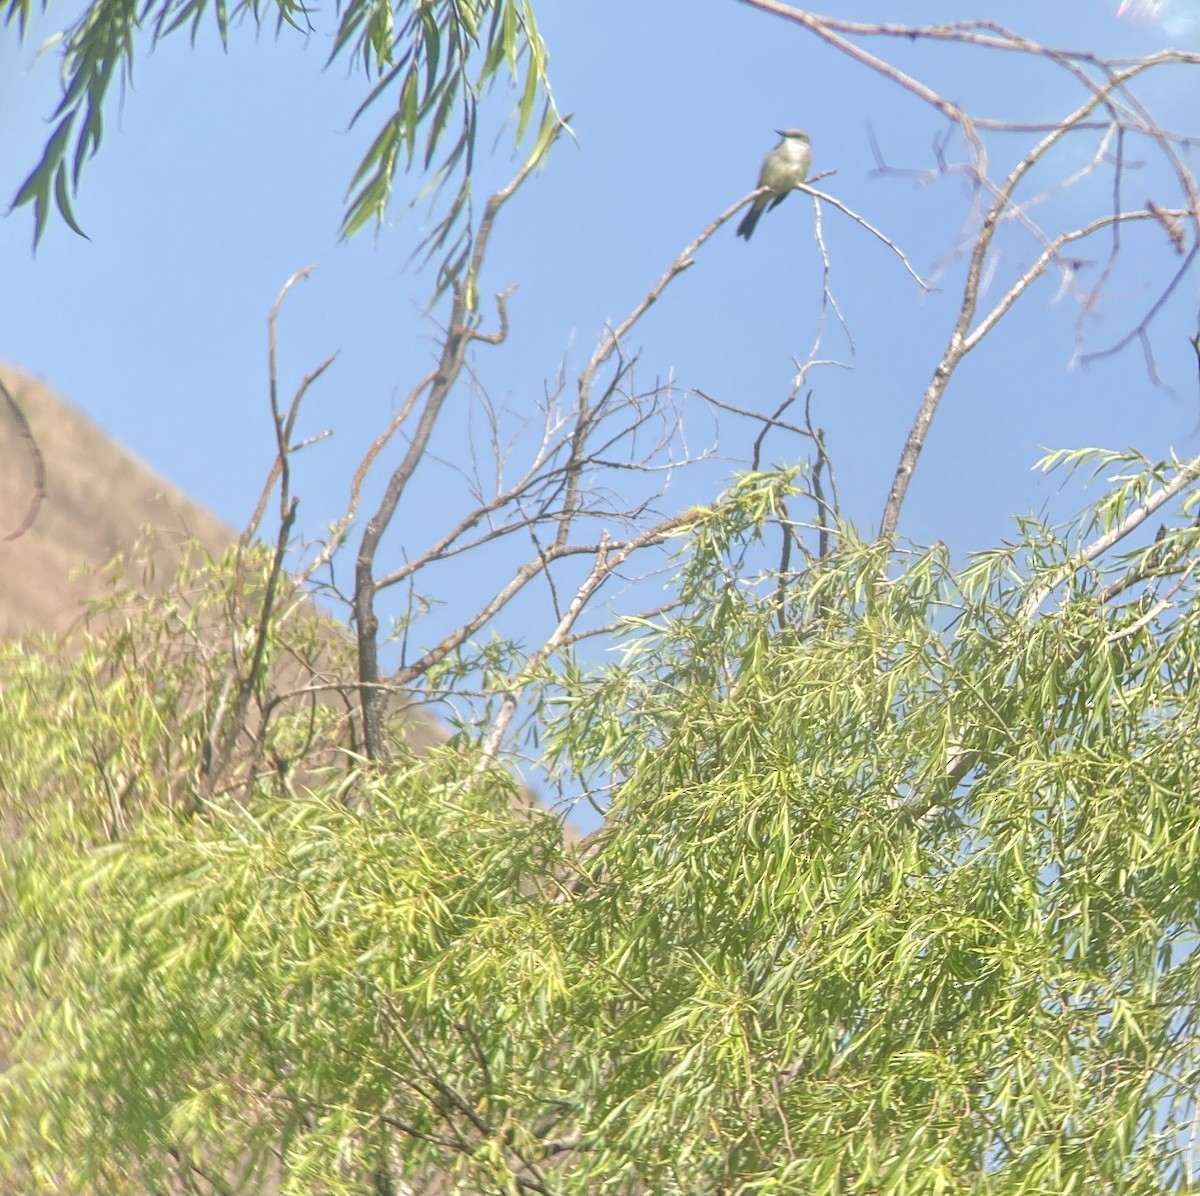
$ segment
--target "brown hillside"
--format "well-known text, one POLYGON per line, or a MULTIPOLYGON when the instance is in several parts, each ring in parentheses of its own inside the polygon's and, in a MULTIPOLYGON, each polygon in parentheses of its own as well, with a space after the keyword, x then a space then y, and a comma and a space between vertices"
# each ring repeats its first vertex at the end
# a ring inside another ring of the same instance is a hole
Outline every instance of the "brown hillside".
MULTIPOLYGON (((85 576, 134 545, 149 526, 157 530, 156 576, 170 580, 177 562, 176 547, 191 538, 217 554, 234 540, 236 532, 189 499, 104 433, 43 383, 13 366, 0 364, 0 378, 26 418, 44 463, 45 493, 32 525, 14 540, 0 539, 0 636, 12 638, 31 632, 64 633, 79 619, 82 601, 98 592, 98 578, 85 576)), ((0 409, 0 537, 9 536, 22 526, 37 491, 37 470, 30 446, 19 421, 6 402, 0 409)))
MULTIPOLYGON (((0 393, 0 638, 12 639, 31 633, 65 634, 81 621, 86 601, 101 594, 105 582, 99 571, 117 555, 137 549, 137 572, 125 578, 152 574, 156 586, 167 586, 175 577, 183 545, 193 541, 218 556, 238 538, 234 530, 194 502, 122 447, 43 383, 15 367, 0 363, 0 379, 20 410, 18 416, 0 393), (45 489, 31 524, 24 527, 39 491, 39 468, 45 489), (151 570, 143 567, 149 543, 151 570), (36 452, 21 422, 27 421, 36 452)), ((408 722, 408 740, 419 749, 444 740, 444 733, 432 719, 396 698, 390 709, 408 722)), ((312 678, 289 674, 283 679, 291 685, 303 684, 312 678)))
MULTIPOLYGON (((45 490, 32 523, 13 539, 4 539, 23 527, 38 492, 38 465, 21 421, 0 394, 0 638, 13 639, 29 633, 64 633, 80 622, 85 601, 102 593, 103 580, 98 571, 116 556, 135 548, 144 553, 146 531, 153 529, 153 573, 158 585, 168 585, 175 575, 182 546, 192 540, 216 556, 235 541, 237 533, 138 460, 42 382, 14 366, 0 363, 0 378, 28 424, 40 455, 45 490)), ((443 740, 446 733, 433 719, 396 698, 390 710, 408 723, 408 741, 420 749, 443 740)), ((293 685, 309 679, 291 677, 293 685)))

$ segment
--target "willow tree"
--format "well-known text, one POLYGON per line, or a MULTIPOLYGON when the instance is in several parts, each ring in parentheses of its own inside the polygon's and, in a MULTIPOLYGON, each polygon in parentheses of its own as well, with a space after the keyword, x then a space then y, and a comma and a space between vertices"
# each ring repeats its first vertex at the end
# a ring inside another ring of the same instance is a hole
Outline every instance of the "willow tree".
MULTIPOLYGON (((1163 252, 1145 307, 1109 348, 1144 347, 1151 386, 1161 317, 1196 259, 1200 207, 1185 134, 1158 126, 1137 89, 1158 70, 1195 69, 1197 56, 1171 50, 1131 64, 1040 45, 987 22, 922 28, 840 22, 769 0, 747 0, 929 105, 952 126, 933 169, 969 180, 953 314, 906 433, 878 525, 864 538, 844 520, 815 390, 826 313, 838 314, 822 221, 846 218, 921 295, 929 285, 894 239, 811 180, 805 187, 825 268, 819 334, 770 413, 712 404, 752 429, 747 468, 706 506, 671 511, 655 478, 688 458, 670 388, 637 389, 633 336, 749 196, 711 220, 599 343, 571 386, 547 387, 528 457, 505 454, 485 480, 469 444, 448 467, 469 493, 461 511, 420 509, 430 542, 396 561, 381 547, 452 392, 479 386, 509 327, 505 292, 485 319, 477 294, 481 262, 524 178, 553 148, 554 117, 511 183, 489 199, 450 269, 437 370, 419 380, 355 472, 345 515, 306 563, 290 557, 295 416, 324 363, 282 399, 272 313, 270 399, 277 453, 257 514, 236 552, 160 599, 127 594, 82 648, 22 645, 3 654, 0 787, 9 834, 2 847, 0 1177, 18 1191, 636 1194, 1163 1192, 1194 1189, 1197 886, 1196 509, 1200 463, 1094 452, 1052 454, 1045 467, 1103 476, 1109 491, 1068 524, 1022 518, 1010 543, 958 563, 944 546, 903 548, 897 530, 931 428, 967 357, 996 351, 992 334, 1046 277, 1057 277, 1086 328, 1130 228, 1141 228, 1163 252), (1038 126, 971 113, 871 49, 896 38, 1049 66, 1074 89, 1059 119, 1038 126), (464 553, 478 566, 457 627, 384 670, 375 599, 407 586, 416 622, 441 562, 464 553), (364 525, 345 599, 353 636, 317 619, 306 595, 349 540, 367 478, 401 429, 408 445, 364 525), (595 806, 603 825, 581 842, 520 799, 513 776, 530 755, 562 798, 595 806), (378 697, 393 690, 409 701, 462 698, 454 735, 417 751, 378 697), (600 626, 583 618, 606 581, 671 567, 666 595, 600 626), (534 643, 505 641, 494 621, 534 577, 549 580, 545 623, 534 643), (1138 149, 1168 166, 1169 190, 1131 206, 1120 184, 1138 149), (1077 282, 1080 247, 1100 241, 1108 263, 1090 291, 1077 282), (763 470, 764 439, 787 435, 799 466, 763 470), (1088 213, 1041 202, 1089 178, 1088 213), (994 177, 989 136, 1027 139, 994 177), (594 635, 621 650, 616 664, 587 664, 594 635), (1001 234, 1023 252, 999 257, 1001 234)), ((527 5, 397 5, 408 38, 487 12, 504 38, 533 28, 527 5)), ((396 48, 380 82, 400 84, 399 130, 439 129, 437 85, 396 48)), ((66 208, 66 125, 21 197, 66 208)), ((356 8, 342 41, 393 37, 356 8)), ((480 43, 479 81, 513 58, 496 40, 480 43)), ((84 112, 76 150, 94 147, 85 83, 63 111, 84 112)), ((79 44, 117 25, 101 6, 79 44)), ((478 407, 490 432, 499 422, 484 393, 478 407)))
MULTIPOLYGON (((133 701, 115 642, 65 664, 8 653, 2 741, 8 811, 40 792, 5 860, 4 1022, 18 1030, 1 1087, 6 1185, 18 1190, 206 1191, 721 1192, 1156 1192, 1192 1186, 1195 1097, 1198 703, 1200 643, 1191 519, 1144 549, 1121 552, 1119 539, 1156 509, 1168 518, 1195 506, 1199 466, 1110 460, 1128 479, 1071 531, 1027 524, 1019 542, 954 569, 942 548, 898 556, 846 536, 818 569, 746 579, 768 516, 796 492, 788 476, 753 475, 679 531, 678 612, 628 626, 621 663, 591 673, 566 664, 549 685, 548 757, 608 809, 605 827, 581 843, 564 841, 557 821, 514 804, 511 779, 466 741, 373 767, 329 765, 296 788, 266 774, 236 801, 171 802, 187 782, 161 758, 164 716, 184 740, 190 722, 166 687, 133 701), (117 741, 127 772, 120 806, 96 754, 117 741)), ((175 681, 189 669, 167 649, 138 666, 175 681)), ((137 620, 113 637, 145 645, 149 629, 137 620)))

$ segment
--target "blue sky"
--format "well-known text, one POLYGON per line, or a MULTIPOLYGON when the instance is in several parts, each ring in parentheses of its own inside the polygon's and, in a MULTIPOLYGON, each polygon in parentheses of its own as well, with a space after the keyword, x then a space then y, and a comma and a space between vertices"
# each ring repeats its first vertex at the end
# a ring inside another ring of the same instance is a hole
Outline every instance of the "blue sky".
MULTIPOLYGON (((317 267, 288 302, 280 329, 284 391, 334 349, 341 358, 308 398, 300 434, 332 429, 335 436, 297 460, 301 534, 315 538, 343 509, 354 464, 433 359, 435 327, 425 309, 434 279, 406 262, 431 215, 406 205, 420 180, 402 180, 390 227, 338 243, 343 192, 373 129, 347 127, 366 86, 341 63, 326 70, 327 34, 269 36, 243 25, 223 53, 214 29, 141 50, 131 91, 109 110, 101 153, 87 167, 76 211, 90 241, 53 220, 35 257, 28 208, 0 220, 0 357, 38 373, 149 464, 236 526, 247 520, 274 451, 266 397, 266 318, 282 282, 298 268, 317 267)), ((894 166, 926 170, 943 123, 932 110, 789 25, 729 0, 611 0, 604 4, 539 4, 560 111, 574 113, 575 144, 565 140, 501 219, 482 285, 485 294, 516 282, 508 343, 478 350, 474 363, 495 402, 527 417, 565 363, 569 383, 609 320, 619 320, 706 222, 750 189, 776 129, 801 124, 811 131, 815 169, 838 171, 822 185, 902 245, 919 271, 931 272, 951 248, 968 210, 962 181, 874 173, 868 129, 894 166)), ((1163 310, 1152 332, 1158 370, 1171 389, 1152 387, 1138 346, 1086 368, 1070 368, 1076 307, 1048 279, 1032 290, 954 380, 919 467, 900 533, 920 543, 942 538, 962 553, 1007 535, 1012 515, 1046 506, 1065 517, 1077 504, 1029 470, 1045 446, 1135 447, 1152 457, 1200 452, 1195 356, 1185 339, 1197 329, 1195 272, 1163 310)), ((634 332, 640 384, 673 379, 689 419, 689 445, 713 451, 712 465, 673 478, 664 509, 708 500, 745 459, 755 430, 685 399, 692 386, 738 406, 768 411, 782 399, 814 339, 821 287, 810 200, 796 195, 764 219, 749 244, 724 227, 634 332)), ((923 297, 888 251, 837 212, 824 211, 834 291, 856 340, 856 354, 835 325, 827 327, 820 356, 843 363, 812 372, 817 422, 826 427, 846 513, 866 532, 876 525, 900 447, 956 311, 961 262, 949 261, 938 293, 923 297)), ((976 112, 1011 120, 1054 120, 1079 102, 1060 72, 972 49, 875 42, 870 47, 976 112)), ((1059 5, 995 4, 985 15, 1043 41, 1127 57, 1200 42, 1185 6, 1078 1, 1059 5)), ((74 11, 53 7, 24 46, 11 28, 0 33, 0 194, 11 197, 40 154, 57 91, 57 61, 34 48, 74 11)), ((1125 332, 1175 262, 1153 225, 1133 232, 1088 336, 1093 348, 1125 332)), ((456 496, 453 472, 428 469, 388 551, 419 552, 456 496)), ((1173 68, 1145 86, 1162 124, 1197 133, 1196 69, 1173 68)), ((1108 175, 1048 202, 1052 223, 1104 210, 1108 175)), ((505 134, 481 157, 477 195, 507 180, 516 166, 505 134)), ((1166 171, 1149 152, 1127 178, 1128 195, 1170 198, 1166 171)), ((1013 231, 1002 236, 996 285, 1031 258, 1031 243, 1013 231)), ((910 23, 964 19, 961 6, 922 0, 904 7, 910 23)), ((437 451, 449 459, 462 447, 466 395, 438 435, 437 451)), ((894 4, 829 4, 824 11, 860 20, 895 19, 894 4)), ((997 164, 1016 161, 1030 139, 997 134, 988 141, 997 164)), ((768 463, 793 461, 802 449, 782 436, 769 442, 768 463)), ((1053 164, 1066 174, 1095 149, 1082 139, 1053 164)), ((443 616, 451 622, 462 574, 449 573, 443 616)))

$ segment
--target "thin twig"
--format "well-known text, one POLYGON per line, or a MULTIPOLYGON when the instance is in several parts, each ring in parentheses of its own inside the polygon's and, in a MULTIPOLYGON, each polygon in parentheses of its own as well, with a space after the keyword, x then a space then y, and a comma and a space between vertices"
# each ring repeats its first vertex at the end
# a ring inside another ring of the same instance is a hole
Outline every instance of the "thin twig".
POLYGON ((5 383, 0 378, 0 389, 10 413, 18 425, 21 437, 25 443, 30 456, 33 470, 32 491, 30 502, 22 519, 15 529, 4 536, 5 541, 14 541, 22 536, 33 524, 47 495, 45 461, 25 414, 5 383))
POLYGON ((515 684, 502 695, 501 708, 484 742, 482 755, 476 767, 476 772, 482 772, 493 762, 516 710, 521 691, 545 661, 561 646, 591 597, 614 571, 639 549, 663 542, 672 532, 692 521, 694 515, 690 511, 667 519, 616 548, 610 546, 605 536, 598 548, 594 565, 588 576, 579 587, 554 631, 539 648, 528 656, 515 684))

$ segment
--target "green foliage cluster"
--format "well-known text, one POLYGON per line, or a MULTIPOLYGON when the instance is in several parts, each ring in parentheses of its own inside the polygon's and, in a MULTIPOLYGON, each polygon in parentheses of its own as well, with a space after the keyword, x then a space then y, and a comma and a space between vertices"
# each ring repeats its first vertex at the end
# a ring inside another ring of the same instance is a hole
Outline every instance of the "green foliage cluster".
MULTIPOLYGON (((7 1191, 149 1191, 671 1193, 1152 1193, 1193 1189, 1200 833, 1194 789, 1200 770, 1200 621, 1191 569, 1197 530, 1166 531, 1152 547, 1103 564, 1081 552, 1081 541, 1122 518, 1169 471, 1138 467, 1072 530, 1025 521, 1019 541, 958 567, 941 548, 890 555, 845 531, 829 560, 784 578, 749 567, 792 485, 788 476, 750 475, 686 531, 676 616, 629 625, 620 662, 592 671, 566 657, 547 689, 546 762, 609 807, 603 830, 575 845, 553 818, 524 809, 504 769, 481 769, 468 739, 368 768, 348 754, 285 785, 269 770, 247 769, 235 796, 180 801, 189 773, 174 764, 214 684, 212 657, 162 649, 149 614, 75 656, 7 649, 1 662, 0 785, 9 835, 0 858, 0 1007, 8 1064, 0 1079, 0 1183, 7 1191), (112 817, 114 751, 139 800, 137 816, 112 817), (139 646, 140 693, 113 664, 115 643, 139 646), (1054 580, 1053 604, 1034 612, 1029 595, 1054 580)), ((207 593, 232 592, 228 563, 214 569, 207 593)))
MULTIPOLYGON (((360 67, 372 87, 354 115, 354 123, 387 100, 391 107, 349 184, 342 231, 348 237, 368 223, 384 221, 398 171, 419 162, 428 193, 449 178, 457 179, 454 195, 424 244, 430 256, 443 249, 442 282, 458 276, 470 252, 469 202, 479 103, 491 85, 505 75, 518 94, 514 111, 516 144, 521 144, 537 118, 537 144, 543 144, 557 124, 549 89, 547 53, 529 0, 345 0, 332 7, 337 25, 326 30, 332 42, 328 62, 344 57, 360 67)), ((153 48, 162 38, 186 30, 194 43, 207 19, 226 46, 233 26, 248 19, 258 31, 273 15, 277 37, 287 28, 309 36, 324 14, 298 0, 239 0, 231 6, 224 0, 91 0, 82 15, 56 38, 63 60, 63 90, 43 156, 17 193, 12 206, 34 205, 34 244, 40 240, 53 206, 72 230, 83 235, 72 206, 84 165, 101 145, 105 108, 113 82, 130 82, 137 50, 153 48)), ((39 5, 33 0, 0 0, 0 23, 15 27, 23 37, 39 5)))

